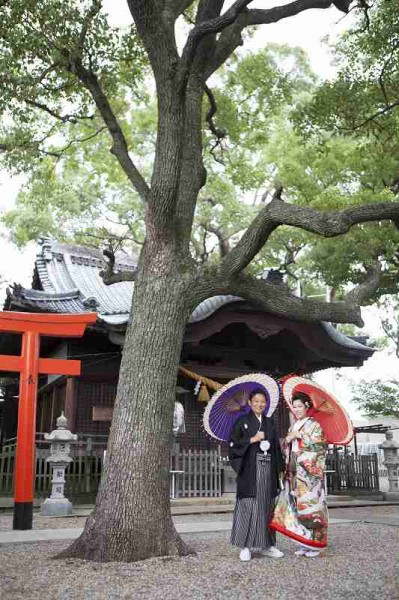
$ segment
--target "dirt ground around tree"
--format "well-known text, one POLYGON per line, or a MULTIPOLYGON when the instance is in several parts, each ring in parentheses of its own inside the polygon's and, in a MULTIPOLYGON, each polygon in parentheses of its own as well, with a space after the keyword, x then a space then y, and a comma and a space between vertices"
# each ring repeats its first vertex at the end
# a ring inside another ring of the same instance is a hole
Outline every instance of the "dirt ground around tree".
MULTIPOLYGON (((54 555, 70 542, 53 542, 9 545, 0 547, 0 596, 2 600, 115 600, 123 599, 152 600, 259 600, 399 600, 398 558, 399 554, 399 528, 394 525, 358 522, 331 525, 329 549, 324 557, 315 559, 294 556, 296 545, 279 535, 278 546, 286 553, 283 559, 271 559, 257 555, 248 563, 240 563, 237 550, 228 544, 229 533, 188 534, 184 536, 196 552, 195 556, 152 559, 136 563, 95 563, 73 559, 54 560, 54 555)), ((331 517, 342 519, 366 519, 399 516, 399 506, 330 510, 331 517)), ((221 520, 222 515, 201 515, 200 521, 221 520)), ((62 527, 72 527, 71 519, 58 519, 62 527)), ((40 519, 48 519, 37 515, 35 526, 50 527, 40 519)), ((10 515, 2 515, 0 519, 3 530, 8 523, 10 515)), ((84 524, 84 518, 76 519, 78 528, 84 524)), ((193 521, 193 515, 188 515, 184 520, 193 521)), ((232 515, 223 515, 227 519, 232 515)))

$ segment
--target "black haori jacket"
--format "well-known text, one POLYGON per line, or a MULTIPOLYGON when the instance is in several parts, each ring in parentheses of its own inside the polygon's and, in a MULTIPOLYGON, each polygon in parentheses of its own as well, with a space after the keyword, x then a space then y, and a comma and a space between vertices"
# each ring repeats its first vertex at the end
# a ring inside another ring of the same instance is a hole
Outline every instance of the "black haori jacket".
POLYGON ((279 492, 279 475, 282 470, 283 461, 280 446, 274 426, 273 420, 262 415, 262 420, 261 429, 259 429, 260 424, 258 419, 251 410, 251 412, 237 419, 232 428, 229 439, 229 461, 232 467, 237 474, 237 498, 255 497, 256 491, 256 454, 261 451, 259 442, 250 444, 250 438, 256 435, 259 430, 265 433, 265 440, 270 441, 270 448, 268 452, 271 456, 271 478, 270 482, 272 497, 275 497, 279 492))

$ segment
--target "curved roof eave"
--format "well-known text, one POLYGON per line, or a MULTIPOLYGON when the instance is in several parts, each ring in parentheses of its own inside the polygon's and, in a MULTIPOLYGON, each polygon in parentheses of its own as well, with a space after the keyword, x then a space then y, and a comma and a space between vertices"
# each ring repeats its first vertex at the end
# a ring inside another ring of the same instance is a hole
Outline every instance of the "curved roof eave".
POLYGON ((322 321, 321 324, 331 339, 338 344, 347 348, 355 350, 367 351, 371 354, 377 349, 366 345, 362 344, 351 338, 339 331, 328 322, 322 321))

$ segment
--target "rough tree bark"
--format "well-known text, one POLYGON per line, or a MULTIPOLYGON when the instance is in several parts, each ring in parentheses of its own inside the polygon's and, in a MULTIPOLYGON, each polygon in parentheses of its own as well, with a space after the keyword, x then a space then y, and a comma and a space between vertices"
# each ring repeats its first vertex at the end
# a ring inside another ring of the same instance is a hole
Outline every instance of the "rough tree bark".
POLYGON ((128 326, 115 406, 103 476, 94 511, 88 520, 83 535, 61 556, 76 556, 98 561, 136 561, 153 556, 187 554, 189 549, 176 533, 171 517, 169 495, 169 449, 175 393, 177 366, 179 362, 184 329, 191 310, 190 295, 187 289, 188 278, 184 275, 184 265, 167 256, 167 250, 153 249, 147 243, 135 290, 131 320, 128 326))

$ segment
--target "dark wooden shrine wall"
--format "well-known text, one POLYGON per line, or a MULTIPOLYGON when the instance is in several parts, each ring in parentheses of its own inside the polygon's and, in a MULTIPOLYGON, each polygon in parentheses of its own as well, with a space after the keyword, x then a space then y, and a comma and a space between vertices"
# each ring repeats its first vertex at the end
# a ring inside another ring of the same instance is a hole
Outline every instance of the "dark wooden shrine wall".
MULTIPOLYGON (((108 435, 110 427, 113 407, 117 389, 117 382, 113 376, 104 381, 98 381, 99 373, 93 373, 74 380, 73 393, 74 413, 72 430, 74 433, 99 435, 108 435)), ((183 449, 214 449, 218 442, 208 436, 203 427, 202 420, 206 404, 199 402, 196 396, 192 393, 180 394, 179 398, 185 409, 185 417, 186 433, 177 435, 176 440, 183 449)), ((38 401, 37 422, 37 431, 43 433, 52 431, 56 426, 56 419, 66 407, 67 384, 64 377, 41 394, 38 401)), ((289 412, 281 399, 273 419, 280 437, 284 437, 289 425, 289 412)))
POLYGON ((75 431, 78 433, 108 435, 111 422, 106 413, 111 414, 111 411, 98 410, 101 409, 112 409, 115 400, 117 388, 117 382, 100 382, 80 380, 77 382, 76 399, 75 431), (103 413, 102 418, 105 420, 92 420, 96 413, 103 413))
POLYGON ((83 363, 82 374, 75 382, 74 397, 74 432, 80 434, 109 435, 112 416, 112 410, 116 396, 120 362, 120 352, 106 346, 102 348, 98 346, 94 347, 89 346, 83 350, 87 355, 83 363))
POLYGON ((203 429, 202 419, 206 404, 204 403, 198 402, 197 397, 192 394, 183 394, 178 398, 184 407, 185 413, 185 423, 186 433, 177 435, 176 440, 182 449, 191 449, 202 450, 215 449, 217 444, 216 441, 209 437, 203 429))
POLYGON ((44 433, 50 433, 56 426, 56 419, 60 416, 62 411, 65 411, 66 387, 66 382, 64 378, 61 382, 56 384, 50 389, 38 397, 37 412, 37 432, 44 433))
POLYGON ((286 436, 290 424, 289 419, 289 410, 284 401, 282 397, 280 397, 280 401, 274 414, 274 421, 275 425, 279 438, 282 438, 286 436))
POLYGON ((2 415, 1 420, 2 421, 0 435, 0 443, 3 443, 5 440, 16 437, 17 428, 18 408, 18 400, 13 398, 6 398, 0 405, 0 410, 2 415))
MULTIPOLYGON (((116 394, 117 386, 117 381, 98 382, 89 378, 76 380, 75 395, 76 408, 73 431, 80 434, 108 435, 111 422, 110 417, 116 394), (92 418, 100 415, 105 420, 96 420, 92 418)), ((179 399, 183 404, 185 411, 185 419, 186 433, 178 435, 176 440, 182 448, 190 449, 214 449, 218 442, 208 436, 203 427, 202 420, 206 404, 198 401, 197 397, 190 393, 180 395, 179 399)), ((57 418, 65 408, 66 387, 65 382, 43 394, 38 403, 37 432, 51 432, 55 427, 55 423, 57 418)), ((287 431, 289 424, 289 411, 281 400, 274 415, 274 420, 279 437, 283 437, 287 431)))
MULTIPOLYGON (((100 418, 105 418, 105 420, 93 420, 93 408, 97 408, 97 418, 102 409, 112 409, 116 395, 117 382, 100 382, 77 379, 73 389, 75 406, 74 415, 74 423, 72 427, 73 432, 84 434, 97 434, 108 435, 110 429, 112 410, 102 414, 100 418)), ((37 431, 43 433, 51 432, 56 426, 56 420, 62 411, 66 412, 66 393, 67 387, 65 379, 61 384, 57 384, 39 396, 37 412, 37 431)))

